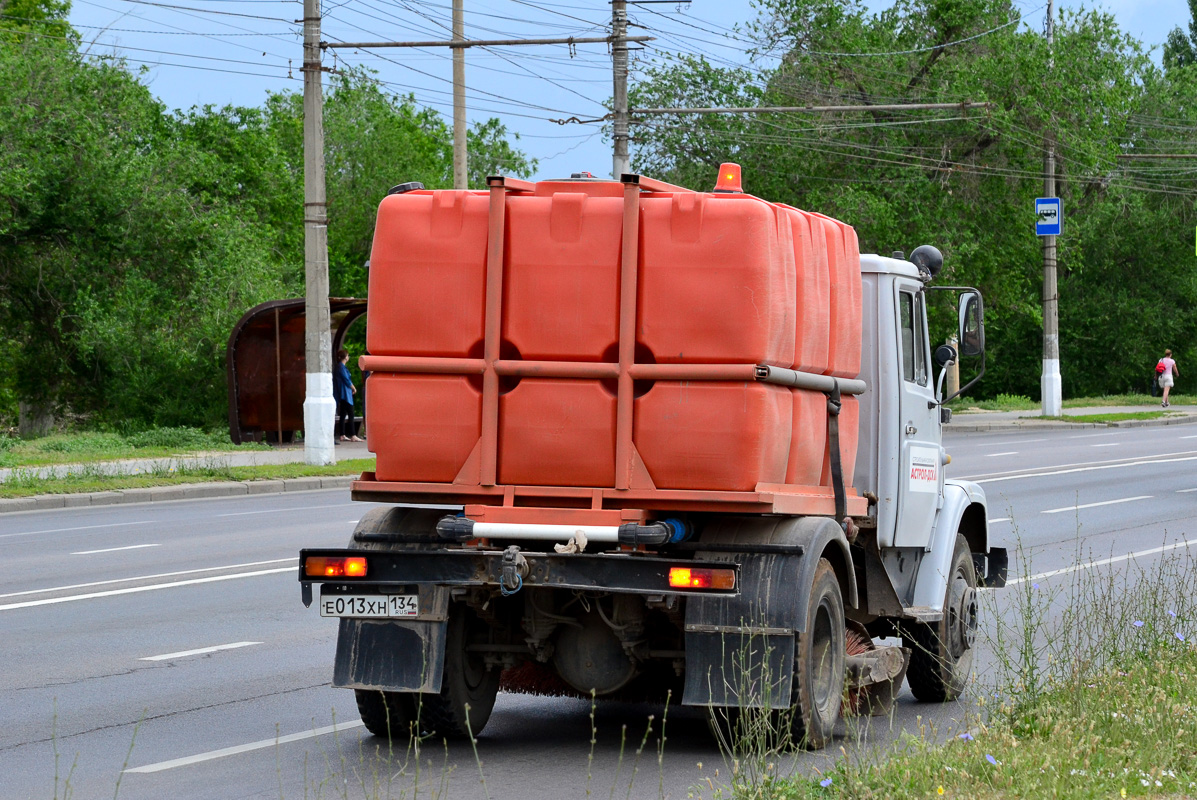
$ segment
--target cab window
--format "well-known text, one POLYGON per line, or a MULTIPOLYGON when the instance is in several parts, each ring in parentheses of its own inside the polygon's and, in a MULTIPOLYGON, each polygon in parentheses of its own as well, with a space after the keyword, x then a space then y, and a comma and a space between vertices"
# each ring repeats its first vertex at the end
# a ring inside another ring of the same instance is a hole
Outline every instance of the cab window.
POLYGON ((904 380, 927 386, 927 359, 922 320, 922 305, 921 298, 910 292, 900 292, 899 297, 899 311, 903 374, 904 380))

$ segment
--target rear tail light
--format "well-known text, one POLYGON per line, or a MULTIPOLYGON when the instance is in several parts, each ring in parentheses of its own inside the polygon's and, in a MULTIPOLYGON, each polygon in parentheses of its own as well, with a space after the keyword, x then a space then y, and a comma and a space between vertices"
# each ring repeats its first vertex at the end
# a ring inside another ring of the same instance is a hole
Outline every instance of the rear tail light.
POLYGON ((367 560, 363 557, 313 557, 306 558, 305 565, 305 577, 336 577, 359 578, 367 575, 367 560))
POLYGON ((677 567, 671 567, 669 571, 669 583, 672 588, 688 589, 734 590, 736 581, 735 569, 725 568, 677 567))

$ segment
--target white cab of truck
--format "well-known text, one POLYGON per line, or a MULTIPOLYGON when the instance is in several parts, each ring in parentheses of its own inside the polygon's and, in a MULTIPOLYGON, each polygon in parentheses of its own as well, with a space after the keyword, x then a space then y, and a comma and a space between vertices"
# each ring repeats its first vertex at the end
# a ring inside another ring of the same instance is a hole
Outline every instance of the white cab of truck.
MULTIPOLYGON (((939 288, 929 285, 931 275, 906 259, 861 254, 863 329, 861 377, 871 389, 860 397, 860 428, 855 487, 860 493, 876 496, 876 542, 881 561, 907 616, 932 619, 944 611, 957 535, 963 536, 975 558, 978 578, 1004 582, 1005 550, 990 553, 985 493, 977 483, 944 477, 950 459, 942 444, 943 421, 951 414, 942 404, 942 384, 933 361, 927 321, 928 304, 939 288)), ((977 304, 975 327, 979 327, 980 295, 967 287, 943 287, 959 296, 962 332, 969 323, 963 318, 970 302, 977 304)))

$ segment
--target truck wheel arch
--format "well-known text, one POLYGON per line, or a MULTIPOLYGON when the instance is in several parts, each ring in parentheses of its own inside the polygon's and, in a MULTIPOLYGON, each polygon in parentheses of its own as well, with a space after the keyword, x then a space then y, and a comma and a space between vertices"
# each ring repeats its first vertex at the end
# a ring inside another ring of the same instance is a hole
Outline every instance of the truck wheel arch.
POLYGON ((972 553, 989 554, 985 491, 972 481, 945 481, 942 506, 937 514, 926 554, 919 566, 912 606, 937 610, 943 610, 949 570, 958 535, 963 535, 972 553))
POLYGON ((987 524, 987 512, 984 503, 972 502, 964 510, 958 526, 958 533, 964 537, 968 544, 971 554, 985 554, 989 552, 987 524))
POLYGON ((819 558, 827 559, 834 571, 839 584, 845 607, 854 609, 858 608, 858 590, 855 571, 848 543, 846 537, 840 536, 827 541, 819 555, 815 557, 816 564, 819 558))

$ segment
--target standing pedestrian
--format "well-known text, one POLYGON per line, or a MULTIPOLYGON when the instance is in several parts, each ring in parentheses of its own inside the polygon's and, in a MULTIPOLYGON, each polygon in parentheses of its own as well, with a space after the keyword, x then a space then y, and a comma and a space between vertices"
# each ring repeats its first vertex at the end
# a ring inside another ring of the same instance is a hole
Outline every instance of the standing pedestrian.
POLYGON ((1170 349, 1166 349, 1164 357, 1159 360, 1156 367, 1159 385, 1162 390, 1162 407, 1166 408, 1170 406, 1169 399, 1170 390, 1174 385, 1174 378, 1180 375, 1170 349))
POLYGON ((347 366, 349 355, 346 349, 342 348, 337 351, 337 359, 338 363, 333 371, 334 385, 334 396, 337 406, 337 413, 341 429, 340 442, 359 442, 364 441, 356 435, 356 425, 354 417, 354 396, 358 390, 353 384, 351 376, 347 366))

